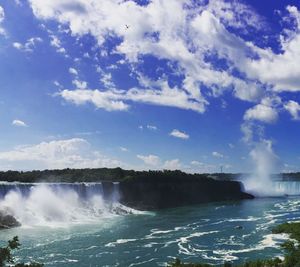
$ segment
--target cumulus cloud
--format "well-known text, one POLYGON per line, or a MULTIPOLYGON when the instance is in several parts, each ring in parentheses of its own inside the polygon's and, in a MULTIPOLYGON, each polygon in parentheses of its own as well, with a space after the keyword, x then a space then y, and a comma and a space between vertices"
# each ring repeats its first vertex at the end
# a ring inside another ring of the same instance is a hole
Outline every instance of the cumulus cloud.
POLYGON ((288 6, 287 10, 289 13, 289 19, 294 18, 296 23, 294 31, 288 31, 291 33, 285 38, 281 34, 281 47, 283 51, 278 54, 274 53, 271 49, 262 49, 255 47, 254 49, 259 56, 259 59, 246 62, 245 70, 249 76, 260 79, 260 81, 273 85, 275 91, 300 91, 300 71, 297 63, 300 62, 300 19, 299 21, 300 13, 296 6, 288 6))
POLYGON ((0 6, 0 35, 5 35, 6 31, 5 33, 5 30, 1 25, 4 20, 5 16, 5 14, 4 10, 2 6, 0 6))
POLYGON ((258 104, 252 108, 248 109, 245 114, 244 117, 245 120, 256 120, 261 121, 267 123, 272 123, 276 122, 278 117, 278 113, 276 109, 267 105, 262 104, 258 104))
POLYGON ((174 160, 169 160, 165 161, 164 165, 163 166, 164 169, 171 170, 177 170, 181 169, 182 165, 181 167, 181 163, 179 159, 172 159, 174 160))
POLYGON ((123 102, 120 98, 122 99, 123 91, 110 91, 90 90, 78 89, 76 90, 64 90, 59 93, 65 100, 73 103, 77 105, 81 105, 83 104, 90 103, 94 104, 97 108, 101 108, 110 111, 123 111, 129 109, 129 105, 123 102))
POLYGON ((34 145, 19 146, 10 151, 0 152, 0 159, 2 164, 9 163, 13 163, 14 168, 27 170, 28 169, 59 169, 68 167, 73 168, 87 168, 110 167, 124 166, 124 164, 116 159, 112 159, 102 154, 98 151, 92 150, 90 144, 85 139, 77 138, 72 138, 74 139, 59 140, 44 142, 34 145))
POLYGON ((71 67, 69 69, 69 73, 74 75, 77 76, 78 74, 78 72, 75 68, 71 67))
POLYGON ((157 126, 153 125, 147 125, 147 127, 146 125, 147 129, 155 131, 158 129, 157 126))
POLYGON ((137 155, 137 159, 138 158, 144 162, 145 164, 153 166, 158 166, 160 163, 160 158, 158 156, 150 154, 151 155, 137 155))
POLYGON ((50 45, 56 49, 56 52, 62 54, 66 57, 68 57, 67 52, 66 54, 66 49, 63 47, 61 42, 59 38, 50 31, 49 30, 50 34, 49 36, 50 38, 50 45))
POLYGON ((189 139, 189 135, 179 130, 175 129, 173 129, 170 133, 169 135, 177 138, 184 139, 189 139))
POLYGON ((74 84, 79 90, 86 89, 88 85, 86 81, 83 81, 78 79, 74 79, 72 82, 72 84, 74 84))
POLYGON ((28 127, 28 126, 25 122, 21 120, 16 119, 12 121, 12 125, 14 126, 23 127, 28 127))
POLYGON ((167 90, 161 83, 158 90, 140 88, 132 90, 127 96, 128 100, 152 104, 169 106, 203 112, 208 102, 204 97, 201 91, 202 84, 212 89, 214 94, 216 90, 220 93, 224 89, 231 87, 235 96, 241 99, 252 101, 257 99, 261 94, 261 89, 258 84, 249 80, 243 80, 235 76, 229 71, 216 69, 212 62, 208 62, 204 55, 217 51, 220 58, 225 58, 239 65, 243 65, 250 46, 225 28, 232 27, 243 29, 248 27, 256 28, 262 24, 258 15, 247 6, 235 1, 231 2, 215 1, 200 5, 193 4, 189 1, 178 1, 166 2, 155 0, 144 6, 139 5, 134 1, 126 1, 122 2, 109 0, 99 1, 91 0, 87 1, 79 0, 74 4, 68 0, 60 1, 50 1, 42 2, 35 0, 30 0, 34 14, 41 19, 54 19, 65 25, 69 25, 72 34, 79 36, 89 33, 94 36, 99 45, 103 44, 108 36, 119 36, 123 41, 116 46, 114 52, 124 55, 129 62, 137 62, 141 56, 150 54, 160 59, 166 59, 172 62, 177 62, 179 67, 177 71, 184 76, 183 88, 172 87, 167 90), (125 30, 124 21, 129 25, 135 25, 125 30))
POLYGON ((213 153, 212 151, 212 156, 216 157, 217 158, 224 158, 224 155, 222 153, 215 151, 213 153))
POLYGON ((12 44, 14 48, 15 48, 21 51, 28 52, 33 52, 33 51, 37 44, 42 42, 43 40, 39 37, 31 37, 24 43, 23 44, 19 42, 15 42, 12 44))
MULTIPOLYGON (((253 107, 247 110, 244 116, 245 121, 255 120, 265 123, 275 122, 278 118, 279 106, 262 103, 271 91, 274 95, 284 91, 300 92, 300 70, 298 66, 300 61, 300 12, 296 6, 287 6, 287 17, 282 19, 293 20, 293 27, 284 29, 278 36, 280 52, 259 45, 245 37, 247 33, 263 34, 268 27, 267 23, 249 6, 237 0, 231 1, 215 0, 194 2, 187 0, 162 1, 152 0, 146 5, 140 5, 135 1, 101 0, 79 0, 75 2, 70 0, 48 0, 44 1, 28 0, 36 17, 43 20, 54 20, 68 28, 70 34, 79 39, 87 34, 92 35, 97 42, 98 47, 102 47, 108 38, 117 38, 117 42, 113 43, 112 52, 122 57, 121 61, 133 66, 132 71, 137 77, 137 85, 131 88, 116 88, 111 73, 101 72, 100 82, 104 88, 88 89, 86 83, 74 79, 75 89, 65 89, 58 94, 66 100, 79 105, 90 103, 99 108, 109 111, 127 111, 133 103, 140 103, 178 108, 203 113, 209 104, 209 97, 221 97, 225 91, 231 91, 232 95, 241 100, 256 103, 253 107), (166 61, 174 74, 183 81, 177 84, 171 83, 168 72, 156 80, 144 78, 137 70, 145 55, 150 55, 160 60, 166 61), (225 66, 218 64, 219 60, 223 61, 225 66), (131 27, 126 29, 124 22, 131 27)), ((56 47, 60 46, 59 40, 53 36, 52 45, 56 47)), ((22 48, 23 44, 16 44, 16 47, 22 48)), ((107 56, 109 51, 101 52, 107 56)))
POLYGON ((300 118, 300 104, 297 102, 290 100, 292 101, 288 101, 284 106, 284 107, 291 115, 294 120, 299 120, 300 118))
POLYGON ((111 73, 102 73, 102 78, 101 76, 100 80, 106 89, 107 88, 114 88, 115 86, 114 82, 113 81, 111 73))
POLYGON ((198 161, 199 160, 194 160, 190 162, 190 166, 187 169, 188 172, 197 173, 210 173, 218 171, 218 166, 214 165, 215 164, 210 164, 198 161))
POLYGON ((128 152, 129 151, 128 148, 124 147, 120 147, 120 150, 123 152, 128 152))
POLYGON ((193 110, 202 113, 204 110, 204 103, 192 101, 187 93, 181 90, 176 86, 172 88, 169 86, 167 82, 160 82, 161 88, 156 89, 152 88, 144 89, 132 88, 126 91, 124 90, 111 89, 107 90, 92 89, 83 90, 81 89, 86 89, 86 84, 83 86, 76 82, 76 87, 80 89, 72 90, 66 89, 59 93, 65 100, 77 104, 93 103, 98 108, 102 108, 108 111, 119 110, 128 110, 130 106, 128 102, 133 102, 150 104, 162 106, 175 107, 188 110, 193 110))

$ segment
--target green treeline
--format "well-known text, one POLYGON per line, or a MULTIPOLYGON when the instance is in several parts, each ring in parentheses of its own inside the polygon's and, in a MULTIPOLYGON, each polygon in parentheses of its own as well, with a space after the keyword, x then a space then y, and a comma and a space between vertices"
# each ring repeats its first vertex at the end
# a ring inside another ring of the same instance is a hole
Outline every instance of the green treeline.
MULTIPOLYGON (((168 178, 172 177, 175 179, 179 177, 192 178, 212 178, 218 180, 238 180, 243 174, 224 173, 200 174, 188 174, 178 170, 172 171, 165 170, 163 171, 142 171, 126 170, 119 168, 98 168, 72 169, 68 168, 64 169, 46 170, 38 171, 40 170, 26 171, 0 171, 0 181, 7 181, 11 182, 15 181, 32 183, 33 182, 86 182, 109 181, 119 181, 126 179, 141 177, 147 178, 168 178)), ((292 179, 295 180, 300 180, 300 173, 291 173, 287 174, 274 175, 273 179, 280 179, 280 176, 286 180, 292 179)))
POLYGON ((36 170, 32 171, 21 172, 17 171, 12 171, 0 172, 0 181, 6 181, 11 182, 15 181, 32 183, 33 182, 86 182, 109 181, 121 181, 125 179, 134 179, 138 178, 149 179, 167 179, 171 178, 175 180, 184 178, 187 179, 212 178, 207 174, 188 174, 178 170, 172 171, 165 170, 163 171, 142 171, 126 170, 119 168, 102 168, 92 169, 88 168, 84 169, 68 169, 54 170, 46 170, 40 171, 36 170))
POLYGON ((152 177, 168 177, 173 176, 176 180, 176 177, 205 178, 213 178, 219 180, 237 180, 240 174, 221 173, 207 174, 188 174, 178 170, 172 171, 167 170, 159 171, 142 171, 126 170, 119 168, 98 168, 72 169, 68 168, 64 169, 44 170, 22 171, 0 171, 0 181, 6 181, 11 182, 15 181, 20 182, 84 182, 111 181, 120 181, 124 179, 143 177, 147 178, 152 177))

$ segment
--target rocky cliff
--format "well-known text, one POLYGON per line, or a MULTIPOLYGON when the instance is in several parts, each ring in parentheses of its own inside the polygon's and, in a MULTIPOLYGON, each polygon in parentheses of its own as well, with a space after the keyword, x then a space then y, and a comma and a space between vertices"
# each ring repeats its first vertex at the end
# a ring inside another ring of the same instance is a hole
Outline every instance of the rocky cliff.
POLYGON ((120 182, 119 188, 120 192, 120 202, 125 205, 134 208, 142 210, 152 210, 176 207, 218 201, 224 201, 248 199, 253 199, 252 195, 243 192, 243 187, 240 182, 230 181, 219 181, 208 178, 191 178, 187 176, 183 177, 177 177, 174 179, 171 177, 160 177, 160 179, 148 177, 141 177, 130 179, 126 179, 120 182))
POLYGON ((7 229, 20 226, 20 223, 11 215, 4 213, 6 212, 0 211, 0 230, 3 229, 7 229))

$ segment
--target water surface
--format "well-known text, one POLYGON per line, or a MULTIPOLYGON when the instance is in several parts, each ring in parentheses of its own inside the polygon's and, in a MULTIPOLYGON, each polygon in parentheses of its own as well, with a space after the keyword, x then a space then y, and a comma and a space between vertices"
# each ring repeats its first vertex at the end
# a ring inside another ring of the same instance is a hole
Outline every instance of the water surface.
POLYGON ((18 234, 23 247, 16 253, 19 258, 26 261, 35 260, 44 263, 48 266, 156 266, 164 266, 175 257, 191 262, 202 262, 218 264, 228 261, 239 263, 251 258, 263 258, 283 255, 279 246, 287 237, 283 235, 272 235, 271 230, 275 225, 288 220, 298 220, 300 216, 300 199, 296 197, 283 197, 279 198, 262 198, 237 202, 217 203, 165 210, 153 213, 118 215, 112 212, 105 215, 99 215, 95 220, 82 223, 76 221, 68 223, 52 224, 45 226, 36 225, 1 231, 0 238, 2 243, 18 234), (239 225, 243 229, 236 229, 239 225))

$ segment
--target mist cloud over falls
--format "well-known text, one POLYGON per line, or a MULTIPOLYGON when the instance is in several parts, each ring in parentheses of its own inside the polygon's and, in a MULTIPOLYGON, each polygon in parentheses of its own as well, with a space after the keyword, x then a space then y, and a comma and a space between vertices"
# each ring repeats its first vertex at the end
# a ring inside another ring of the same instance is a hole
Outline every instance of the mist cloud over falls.
MULTIPOLYGON (((12 215, 24 226, 42 225, 43 226, 62 226, 74 223, 93 223, 98 222, 103 218, 114 216, 117 214, 123 214, 134 212, 118 203, 118 191, 116 187, 111 195, 107 198, 103 195, 102 184, 77 184, 73 185, 59 184, 21 185, 16 184, 14 189, 4 193, 0 191, 0 210, 5 213, 12 215)), ((2 189, 9 185, 1 185, 2 189)))

